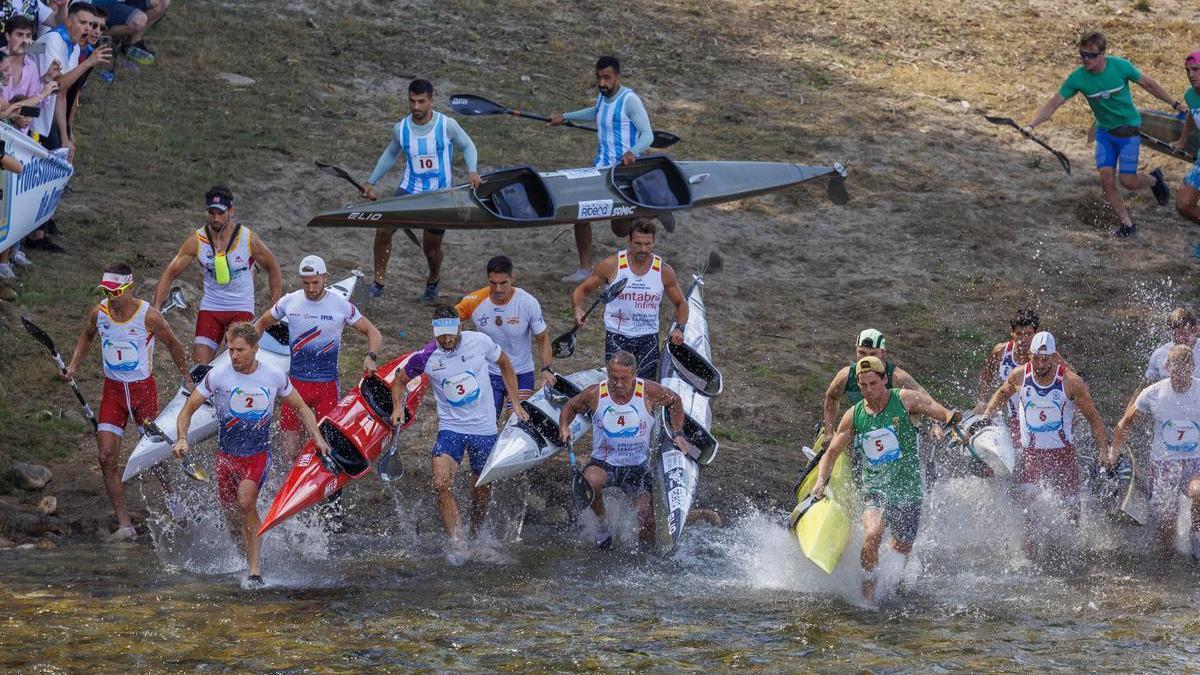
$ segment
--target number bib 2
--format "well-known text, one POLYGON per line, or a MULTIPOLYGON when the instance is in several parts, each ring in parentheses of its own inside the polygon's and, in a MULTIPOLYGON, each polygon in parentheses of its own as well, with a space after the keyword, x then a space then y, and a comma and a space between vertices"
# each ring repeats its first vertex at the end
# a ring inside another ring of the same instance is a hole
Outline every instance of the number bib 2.
POLYGON ((230 412, 234 417, 247 422, 256 422, 265 418, 270 412, 269 403, 271 399, 270 391, 263 387, 252 389, 244 389, 235 386, 230 395, 230 412))
POLYGON ((899 459, 901 455, 899 440, 891 426, 864 432, 860 437, 861 446, 868 463, 874 466, 891 463, 899 459))
POLYGON ((1167 451, 1175 453, 1193 453, 1200 447, 1200 424, 1190 420, 1176 420, 1172 419, 1162 424, 1160 431, 1163 445, 1167 451))
POLYGON ((606 437, 613 439, 635 438, 640 432, 640 417, 637 410, 632 405, 620 406, 613 405, 606 408, 602 416, 602 424, 606 437))
POLYGON ((139 353, 136 344, 129 340, 104 340, 102 344, 102 350, 105 363, 110 370, 120 372, 136 370, 139 364, 139 353))
POLYGON ((474 373, 468 371, 445 378, 441 382, 441 389, 446 400, 451 406, 460 407, 468 405, 476 401, 479 397, 481 392, 479 384, 474 373))

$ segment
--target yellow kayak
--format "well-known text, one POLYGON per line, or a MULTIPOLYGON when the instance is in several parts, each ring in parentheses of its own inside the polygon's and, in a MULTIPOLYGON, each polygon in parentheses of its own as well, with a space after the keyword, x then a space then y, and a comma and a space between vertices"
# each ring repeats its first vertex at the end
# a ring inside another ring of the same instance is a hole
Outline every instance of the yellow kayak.
POLYGON ((793 510, 789 521, 804 554, 825 572, 831 574, 841 557, 849 540, 852 526, 851 513, 854 485, 849 462, 844 452, 836 461, 823 499, 813 502, 809 495, 818 475, 817 466, 824 453, 822 437, 818 437, 816 445, 818 451, 795 490, 797 505, 793 510))

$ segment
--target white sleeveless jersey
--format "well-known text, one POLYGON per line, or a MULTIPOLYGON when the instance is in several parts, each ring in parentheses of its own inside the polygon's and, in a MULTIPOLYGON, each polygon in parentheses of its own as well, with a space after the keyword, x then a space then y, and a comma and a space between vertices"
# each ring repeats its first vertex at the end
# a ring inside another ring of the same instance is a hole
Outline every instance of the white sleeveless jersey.
POLYGON ((608 332, 628 337, 637 337, 647 335, 657 335, 659 328, 659 309, 664 293, 664 286, 662 278, 662 260, 658 255, 654 255, 650 267, 644 275, 638 276, 633 273, 626 250, 617 253, 617 274, 613 280, 613 284, 622 279, 628 280, 620 295, 605 307, 605 326, 608 332))
POLYGON ((97 319, 97 329, 100 339, 103 362, 103 371, 106 378, 122 382, 132 383, 149 378, 153 372, 153 353, 155 341, 154 334, 145 326, 146 315, 150 307, 149 303, 139 300, 139 307, 131 318, 124 322, 118 322, 110 315, 109 300, 105 299, 100 304, 97 319))
POLYGON ((1031 362, 1026 364, 1023 382, 1018 395, 1019 403, 1021 444, 1023 448, 1055 449, 1072 445, 1072 421, 1076 405, 1066 394, 1064 384, 1065 366, 1060 364, 1057 368, 1052 383, 1045 387, 1038 385, 1034 378, 1031 362))
POLYGON ((432 120, 424 126, 432 126, 432 129, 419 133, 410 115, 400 122, 401 128, 399 136, 406 159, 405 173, 399 187, 411 194, 447 188, 451 183, 452 143, 447 130, 445 116, 439 112, 433 112, 432 120))
POLYGON ((599 94, 595 105, 598 140, 597 150, 593 167, 607 167, 619 164, 623 155, 632 148, 635 142, 637 130, 632 120, 627 113, 625 107, 627 100, 631 97, 637 98, 632 90, 622 86, 613 101, 607 101, 603 94, 599 94))
MULTIPOLYGON (((1022 367, 1015 360, 1015 341, 1010 340, 1006 345, 1002 353, 999 368, 999 379, 1001 384, 1005 382, 1012 371, 1022 367)), ((1014 394, 1010 398, 1007 404, 1007 410, 1010 417, 1016 419, 1018 415, 1017 411, 1019 406, 1018 394, 1014 394)))
MULTIPOLYGON (((242 226, 226 252, 226 258, 230 272, 230 282, 223 285, 217 282, 214 263, 215 253, 205 228, 198 228, 195 233, 198 241, 198 259, 204 270, 203 285, 203 295, 199 306, 200 310, 223 312, 231 311, 254 312, 253 250, 250 243, 251 233, 249 228, 242 226)), ((225 227, 234 227, 231 223, 225 227)))
POLYGON ((623 404, 615 402, 610 396, 607 379, 599 384, 597 408, 592 417, 592 432, 593 442, 592 459, 603 461, 614 466, 629 466, 640 465, 648 461, 652 419, 646 406, 644 381, 639 377, 635 382, 634 391, 629 401, 623 404))

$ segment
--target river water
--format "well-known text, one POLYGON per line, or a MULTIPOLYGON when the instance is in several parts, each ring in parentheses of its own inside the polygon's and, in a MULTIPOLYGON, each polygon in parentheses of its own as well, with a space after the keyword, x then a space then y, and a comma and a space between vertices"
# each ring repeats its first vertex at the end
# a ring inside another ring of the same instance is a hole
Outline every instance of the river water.
POLYGON ((859 599, 856 541, 831 576, 806 561, 782 523, 784 514, 747 510, 720 527, 692 526, 681 549, 666 558, 637 551, 630 541, 634 524, 628 512, 616 514, 624 537, 612 551, 596 551, 577 527, 525 529, 519 541, 485 540, 464 567, 448 567, 431 523, 420 532, 405 520, 401 501, 387 536, 355 533, 328 535, 317 525, 296 519, 268 535, 264 555, 267 589, 243 591, 238 556, 216 523, 199 516, 181 530, 156 525, 153 545, 75 545, 51 551, 1 550, 0 670, 33 672, 172 670, 353 672, 377 668, 401 670, 595 670, 705 671, 739 669, 768 671, 1053 670, 1200 672, 1200 566, 1187 556, 1159 557, 1144 530, 1120 528, 1097 516, 1086 517, 1081 529, 1049 532, 1064 551, 1030 562, 1021 551, 1018 520, 1004 494, 982 479, 945 480, 934 490, 916 547, 920 560, 901 574, 896 556, 885 557, 880 584, 891 588, 903 573, 904 590, 886 593, 875 608, 859 599))

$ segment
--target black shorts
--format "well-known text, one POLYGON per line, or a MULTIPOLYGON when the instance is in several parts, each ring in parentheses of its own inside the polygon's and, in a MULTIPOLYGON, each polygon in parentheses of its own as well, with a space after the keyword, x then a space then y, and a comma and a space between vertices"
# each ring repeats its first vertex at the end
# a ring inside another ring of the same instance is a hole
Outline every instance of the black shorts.
POLYGON ((874 508, 881 511, 885 526, 891 530, 892 537, 899 542, 911 545, 915 540, 919 528, 922 502, 900 503, 890 502, 882 493, 871 491, 865 491, 863 495, 864 502, 867 508, 874 508))
POLYGON ((603 461, 593 459, 586 465, 585 470, 593 466, 599 467, 607 473, 607 481, 605 487, 618 487, 630 498, 650 493, 653 487, 649 462, 638 465, 614 466, 603 461))
POLYGON ((626 351, 632 353, 637 361, 637 377, 655 381, 659 381, 660 352, 658 338, 656 334, 633 337, 624 336, 606 331, 605 336, 605 364, 609 361, 614 354, 620 351, 626 351))

